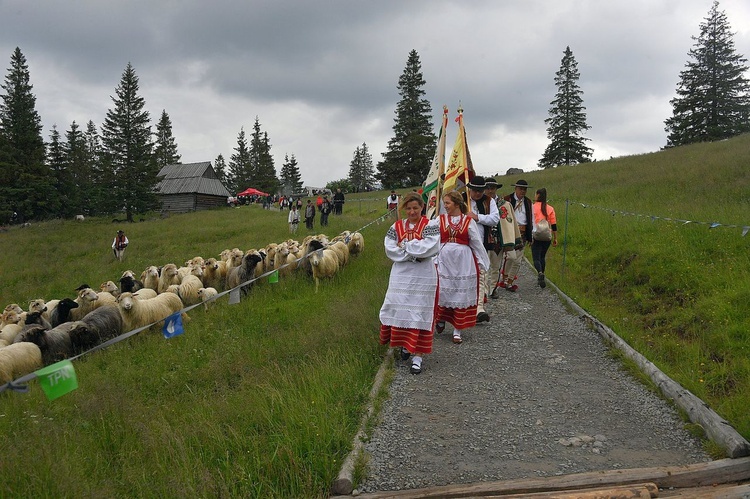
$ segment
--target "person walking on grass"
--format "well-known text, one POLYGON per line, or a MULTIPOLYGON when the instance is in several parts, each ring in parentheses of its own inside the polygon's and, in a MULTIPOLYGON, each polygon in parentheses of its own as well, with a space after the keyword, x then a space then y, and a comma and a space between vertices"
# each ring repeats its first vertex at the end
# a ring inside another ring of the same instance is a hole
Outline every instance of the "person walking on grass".
POLYGON ((295 234, 297 231, 300 219, 299 211, 297 209, 296 204, 292 203, 291 208, 288 215, 288 220, 290 233, 295 234))
POLYGON ((393 262, 387 291, 379 316, 381 322, 380 337, 380 344, 389 344, 393 348, 398 348, 402 360, 406 360, 413 354, 410 370, 412 374, 421 374, 423 357, 432 352, 438 277, 432 257, 439 251, 440 233, 437 220, 430 221, 422 215, 424 202, 419 194, 412 193, 403 197, 402 208, 406 213, 406 218, 395 222, 387 232, 384 242, 386 254, 393 262))
POLYGON ((479 270, 486 271, 489 267, 489 259, 475 221, 467 216, 468 208, 461 195, 455 190, 443 196, 445 212, 438 218, 439 222, 441 247, 436 259, 439 279, 436 332, 440 333, 444 330, 446 321, 454 326, 453 343, 459 344, 463 341, 462 332, 474 326, 477 321, 477 302, 479 291, 479 270))
POLYGON ((304 214, 305 218, 306 227, 309 231, 314 229, 314 220, 316 211, 316 207, 312 203, 311 199, 308 199, 304 214))
POLYGON ((391 190, 391 192, 386 201, 387 209, 390 215, 394 219, 398 218, 397 208, 399 201, 399 197, 395 190, 391 190))
POLYGON ((128 245, 129 241, 123 230, 118 230, 111 247, 112 247, 115 258, 119 261, 122 262, 124 258, 124 251, 128 245))
POLYGON ((341 215, 343 212, 343 206, 345 202, 345 196, 342 192, 340 188, 337 188, 336 192, 333 197, 334 211, 334 215, 341 215))
POLYGON ((329 215, 332 210, 332 206, 327 196, 324 196, 323 201, 319 208, 321 215, 320 222, 322 227, 328 226, 328 219, 329 215))
POLYGON ((533 260, 534 267, 538 273, 538 285, 542 288, 546 287, 545 273, 546 263, 546 253, 551 245, 557 247, 557 231, 556 216, 554 208, 547 203, 547 192, 546 188, 541 188, 536 191, 535 200, 533 207, 533 225, 531 251, 533 260))

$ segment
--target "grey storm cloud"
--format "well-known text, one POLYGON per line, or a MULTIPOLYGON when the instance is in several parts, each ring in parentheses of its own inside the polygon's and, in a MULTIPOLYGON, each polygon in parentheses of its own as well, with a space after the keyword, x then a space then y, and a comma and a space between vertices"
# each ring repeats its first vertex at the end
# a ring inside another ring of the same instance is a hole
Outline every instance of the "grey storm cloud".
MULTIPOLYGON (((228 160, 241 127, 250 132, 256 115, 270 139, 278 171, 286 154, 296 154, 304 182, 315 187, 346 176, 355 148, 366 141, 376 163, 390 138, 398 95, 396 86, 411 49, 419 52, 427 99, 431 102, 436 130, 443 104, 450 108, 451 123, 461 102, 474 163, 482 173, 503 173, 509 166, 532 170, 546 145, 545 119, 556 90, 553 80, 567 45, 576 57, 595 159, 654 151, 667 141, 662 122, 672 113, 669 104, 700 25, 712 5, 708 0, 594 0, 426 1, 229 1, 209 2, 81 1, 77 2, 5 0, 0 2, 0 54, 8 59, 17 45, 26 56, 46 135, 54 123, 62 131, 72 123, 102 122, 127 62, 132 63, 154 124, 163 108, 169 113, 183 162, 213 160, 220 153, 228 160)), ((750 56, 750 7, 742 0, 725 0, 720 3, 734 31, 737 52, 750 56)), ((447 130, 450 148, 457 130, 447 130)))

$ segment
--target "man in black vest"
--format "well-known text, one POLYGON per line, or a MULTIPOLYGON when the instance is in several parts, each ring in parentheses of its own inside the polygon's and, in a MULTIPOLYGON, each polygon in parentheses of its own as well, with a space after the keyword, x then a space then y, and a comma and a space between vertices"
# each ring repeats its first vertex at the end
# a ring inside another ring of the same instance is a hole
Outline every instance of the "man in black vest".
MULTIPOLYGON (((471 209, 468 216, 475 220, 486 251, 492 250, 495 242, 495 237, 492 229, 498 225, 500 219, 497 204, 487 196, 483 195, 486 187, 486 182, 484 178, 480 176, 476 176, 468 183, 471 209)), ((491 319, 489 315, 484 309, 485 298, 489 292, 489 272, 480 270, 479 281, 479 293, 477 309, 477 322, 487 322, 491 319)))

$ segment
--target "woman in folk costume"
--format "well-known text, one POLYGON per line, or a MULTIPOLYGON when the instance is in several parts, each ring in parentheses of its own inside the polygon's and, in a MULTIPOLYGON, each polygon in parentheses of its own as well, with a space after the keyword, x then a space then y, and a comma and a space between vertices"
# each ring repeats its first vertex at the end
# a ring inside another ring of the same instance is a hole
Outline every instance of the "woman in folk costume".
POLYGON ((420 374, 422 367, 422 357, 432 351, 437 289, 437 272, 432 257, 438 253, 440 238, 437 221, 430 222, 421 214, 424 204, 420 194, 410 193, 403 199, 402 206, 408 217, 395 222, 387 232, 384 243, 386 254, 393 262, 388 288, 380 313, 380 344, 390 343, 390 347, 400 347, 401 358, 406 361, 412 353, 411 373, 420 374))
POLYGON ((454 325, 453 342, 457 344, 462 343, 462 331, 472 327, 476 324, 479 283, 479 268, 487 272, 490 263, 475 221, 466 216, 468 209, 461 195, 454 190, 443 197, 443 203, 446 212, 439 217, 440 240, 441 245, 437 260, 437 266, 439 278, 439 293, 436 332, 440 333, 444 330, 446 321, 454 325))

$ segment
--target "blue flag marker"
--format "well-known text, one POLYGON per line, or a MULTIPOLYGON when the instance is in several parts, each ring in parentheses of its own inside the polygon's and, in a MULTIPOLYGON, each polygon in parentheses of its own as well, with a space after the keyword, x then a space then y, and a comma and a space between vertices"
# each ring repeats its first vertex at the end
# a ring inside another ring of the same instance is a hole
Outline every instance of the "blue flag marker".
POLYGON ((182 321, 181 314, 178 312, 166 318, 163 328, 163 335, 167 338, 171 338, 178 335, 183 334, 184 331, 182 321))

